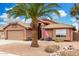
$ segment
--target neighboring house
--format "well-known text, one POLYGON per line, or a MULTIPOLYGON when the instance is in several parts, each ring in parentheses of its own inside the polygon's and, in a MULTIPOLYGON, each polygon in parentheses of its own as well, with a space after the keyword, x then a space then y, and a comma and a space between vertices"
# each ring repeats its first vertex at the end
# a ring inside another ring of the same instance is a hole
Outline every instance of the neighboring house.
POLYGON ((4 39, 4 34, 3 27, 1 27, 0 30, 0 39, 4 39))
MULTIPOLYGON (((45 19, 41 20, 39 20, 38 22, 39 26, 38 29, 38 39, 43 38, 51 37, 54 41, 58 36, 60 39, 71 41, 73 40, 73 37, 74 27, 69 25, 57 23, 57 22, 45 19)), ((14 23, 10 23, 4 27, 0 29, 0 38, 2 39, 15 40, 25 40, 29 37, 32 37, 32 29, 30 25, 20 22, 16 22, 14 23)))

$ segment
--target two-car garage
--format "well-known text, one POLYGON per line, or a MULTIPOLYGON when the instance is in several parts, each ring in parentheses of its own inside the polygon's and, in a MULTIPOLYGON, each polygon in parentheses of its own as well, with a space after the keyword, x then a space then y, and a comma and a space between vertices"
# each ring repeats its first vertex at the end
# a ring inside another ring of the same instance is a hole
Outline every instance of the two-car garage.
MULTIPOLYGON (((3 39, 10 40, 26 40, 29 36, 29 35, 31 32, 30 27, 25 24, 22 24, 15 23, 7 25, 4 29, 4 34, 5 38, 3 39), (30 30, 30 31, 29 32, 29 30, 30 30)), ((30 36, 31 38, 31 35, 30 36)))
POLYGON ((23 35, 24 37, 24 32, 21 30, 8 30, 7 33, 7 39, 14 40, 23 40, 24 39, 23 35))

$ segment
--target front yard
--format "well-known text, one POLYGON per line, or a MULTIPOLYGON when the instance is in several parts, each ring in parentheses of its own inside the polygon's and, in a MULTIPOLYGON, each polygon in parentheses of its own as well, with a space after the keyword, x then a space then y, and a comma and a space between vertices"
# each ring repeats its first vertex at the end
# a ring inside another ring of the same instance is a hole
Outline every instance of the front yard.
MULTIPOLYGON (((51 54, 44 51, 47 45, 48 46, 48 45, 59 45, 60 47, 59 51, 63 51, 63 48, 65 48, 66 49, 66 47, 68 47, 69 45, 72 45, 74 47, 74 49, 79 49, 79 42, 78 41, 73 41, 73 42, 59 42, 59 43, 57 43, 53 41, 39 41, 39 45, 41 46, 37 48, 30 47, 31 41, 14 41, 14 40, 0 40, 0 50, 1 52, 7 52, 7 53, 11 53, 11 54, 19 55, 19 56, 49 56, 51 54)), ((52 53, 51 53, 52 54, 52 53)))

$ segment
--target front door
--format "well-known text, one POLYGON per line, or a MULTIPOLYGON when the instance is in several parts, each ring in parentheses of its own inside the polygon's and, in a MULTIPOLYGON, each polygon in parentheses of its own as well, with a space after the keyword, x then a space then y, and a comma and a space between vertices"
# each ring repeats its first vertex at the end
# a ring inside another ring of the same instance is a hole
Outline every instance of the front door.
POLYGON ((41 23, 39 23, 38 26, 38 39, 40 39, 42 35, 41 34, 41 23))

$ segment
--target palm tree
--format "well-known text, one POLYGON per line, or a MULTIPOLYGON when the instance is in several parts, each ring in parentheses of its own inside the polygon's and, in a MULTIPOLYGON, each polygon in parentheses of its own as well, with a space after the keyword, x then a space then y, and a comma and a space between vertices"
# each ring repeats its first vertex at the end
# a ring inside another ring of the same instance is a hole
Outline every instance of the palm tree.
POLYGON ((36 3, 25 3, 27 4, 23 3, 18 3, 20 4, 16 4, 13 8, 6 12, 9 14, 10 14, 10 16, 18 17, 19 16, 24 16, 25 18, 25 20, 29 18, 33 19, 32 20, 31 26, 33 31, 32 36, 33 34, 32 38, 32 42, 31 46, 34 47, 38 47, 39 46, 38 43, 38 30, 37 32, 38 28, 38 18, 42 16, 47 16, 45 17, 53 18, 48 14, 50 13, 54 13, 58 15, 59 17, 59 12, 55 9, 51 8, 54 7, 59 7, 58 4, 54 3, 55 4, 51 3, 50 4, 36 3))
POLYGON ((73 7, 71 9, 71 16, 75 17, 78 24, 78 32, 79 30, 79 3, 75 3, 73 7))

